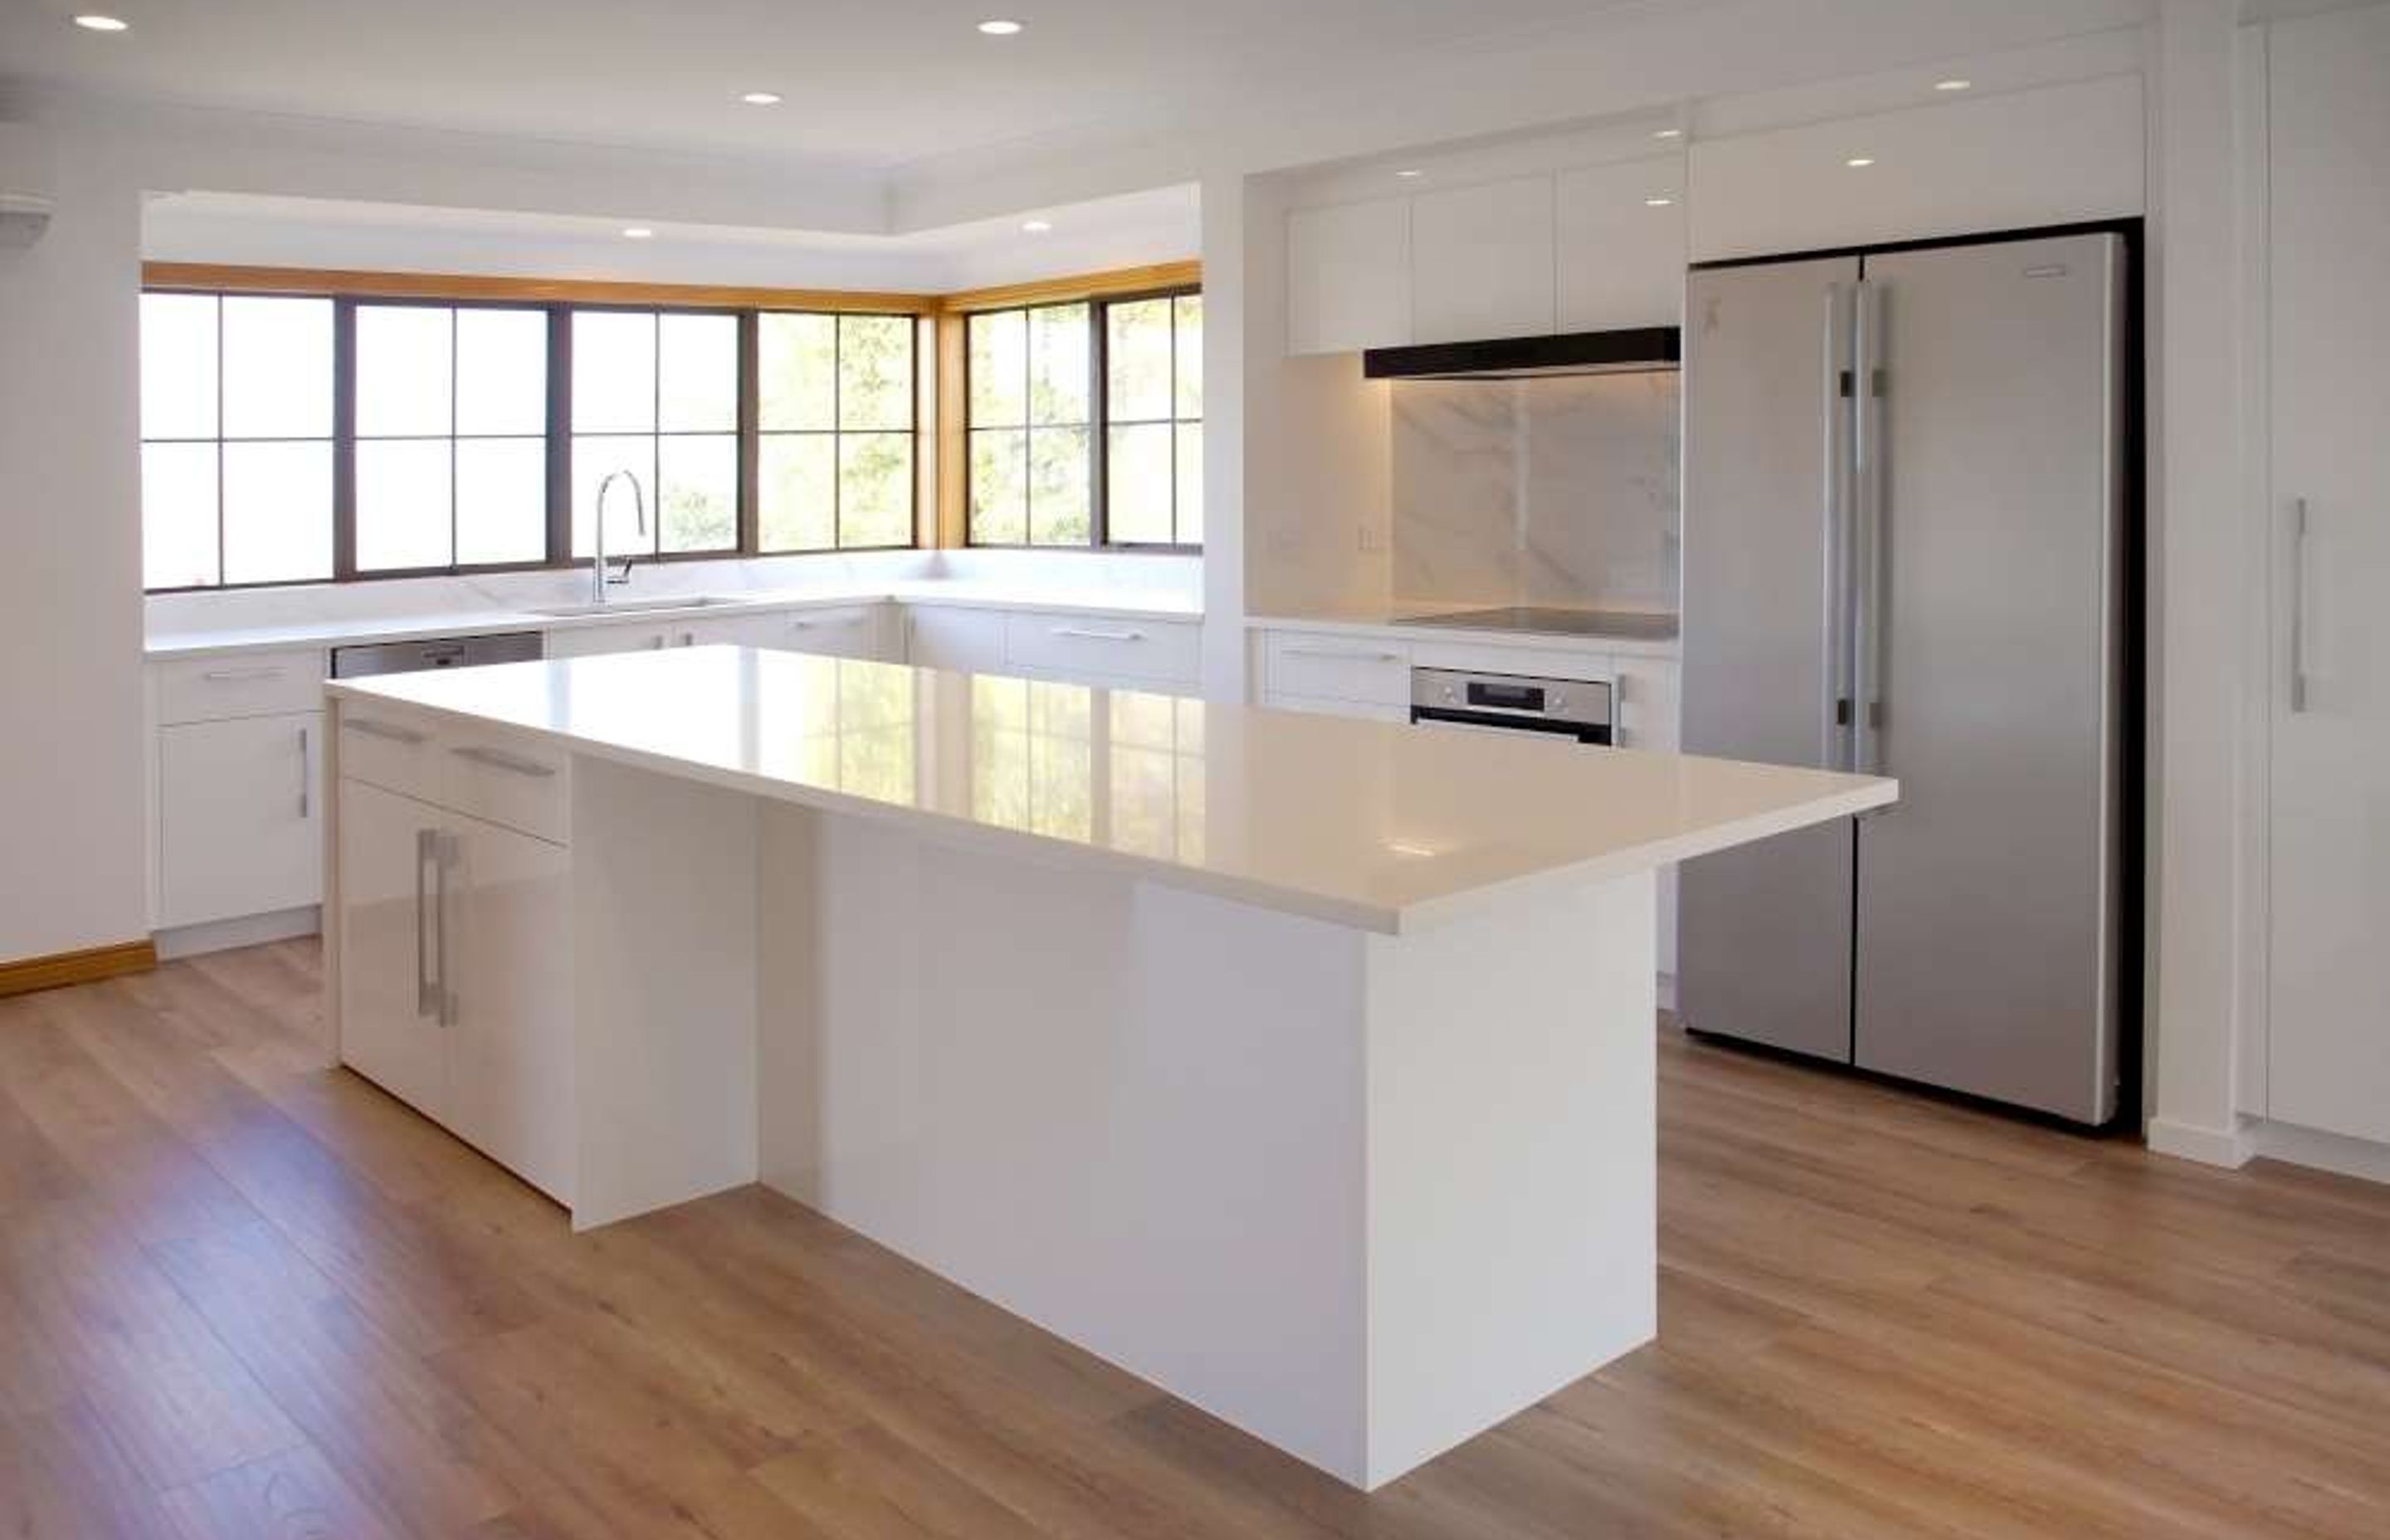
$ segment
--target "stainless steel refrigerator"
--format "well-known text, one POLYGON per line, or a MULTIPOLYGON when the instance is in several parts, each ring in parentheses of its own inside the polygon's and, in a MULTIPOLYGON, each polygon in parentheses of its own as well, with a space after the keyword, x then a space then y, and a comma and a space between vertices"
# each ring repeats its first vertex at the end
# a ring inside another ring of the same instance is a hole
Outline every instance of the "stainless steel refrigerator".
POLYGON ((2119 234, 2089 233, 1695 269, 1690 277, 1685 345, 1683 741, 1689 752, 1888 774, 1902 783, 1895 808, 1690 862, 1682 870, 1678 1002, 1686 1025, 2097 1124, 2118 1110, 2126 723, 2127 252, 2119 234))

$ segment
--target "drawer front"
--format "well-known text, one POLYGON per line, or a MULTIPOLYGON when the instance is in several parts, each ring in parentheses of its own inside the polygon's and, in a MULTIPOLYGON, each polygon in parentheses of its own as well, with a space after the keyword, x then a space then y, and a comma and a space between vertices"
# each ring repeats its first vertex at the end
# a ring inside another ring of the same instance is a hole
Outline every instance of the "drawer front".
POLYGON ((341 775, 423 801, 435 801, 440 794, 440 745, 438 730, 430 719, 372 702, 342 700, 336 711, 341 775))
POLYGON ((752 647, 866 659, 879 658, 879 605, 860 605, 807 609, 747 617, 725 624, 735 629, 727 638, 752 647))
POLYGON ((569 756, 561 748, 459 725, 442 737, 442 806, 555 843, 566 843, 569 830, 569 756))
POLYGON ((1269 709, 1299 712, 1400 724, 1409 723, 1408 706, 1331 698, 1306 697, 1270 691, 1265 698, 1263 704, 1269 709))
POLYGON ((1297 633, 1271 633, 1266 655, 1266 687, 1270 694, 1406 708, 1410 701, 1410 655, 1407 646, 1371 638, 1297 633))
POLYGON ((158 664, 158 699, 161 724, 173 724, 317 711, 323 707, 322 686, 326 674, 326 657, 320 649, 306 649, 210 659, 175 660, 158 664))
POLYGON ((1006 669, 1006 615, 998 610, 971 608, 914 605, 908 608, 906 661, 914 665, 962 672, 1001 674, 1006 669))
POLYGON ((1007 660, 1010 665, 1067 677, 1193 687, 1200 678, 1200 628, 1192 622, 1085 617, 1046 612, 1013 612, 1007 617, 1007 660))

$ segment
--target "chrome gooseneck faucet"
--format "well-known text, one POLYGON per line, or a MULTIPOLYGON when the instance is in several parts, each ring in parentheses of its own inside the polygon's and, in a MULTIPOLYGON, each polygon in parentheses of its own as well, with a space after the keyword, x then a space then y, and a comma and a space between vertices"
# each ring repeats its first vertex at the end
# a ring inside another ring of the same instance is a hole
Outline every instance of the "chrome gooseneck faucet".
POLYGON ((625 584, 629 582, 633 558, 623 558, 619 574, 609 574, 605 545, 605 513, 608 492, 617 480, 627 481, 634 499, 637 532, 643 539, 649 533, 642 487, 635 474, 627 469, 615 469, 601 479, 597 491, 593 517, 592 602, 601 606, 607 602, 609 585, 625 584))

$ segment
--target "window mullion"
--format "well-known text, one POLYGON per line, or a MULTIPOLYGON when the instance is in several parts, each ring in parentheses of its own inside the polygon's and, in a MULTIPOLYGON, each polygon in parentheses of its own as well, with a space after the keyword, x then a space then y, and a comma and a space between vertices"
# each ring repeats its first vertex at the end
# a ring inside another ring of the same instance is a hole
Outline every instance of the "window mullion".
POLYGON ((1110 545, 1108 466, 1109 451, 1108 358, 1109 354, 1108 320, 1109 304, 1097 300, 1088 303, 1089 345, 1087 351, 1089 361, 1089 443, 1090 549, 1110 545))

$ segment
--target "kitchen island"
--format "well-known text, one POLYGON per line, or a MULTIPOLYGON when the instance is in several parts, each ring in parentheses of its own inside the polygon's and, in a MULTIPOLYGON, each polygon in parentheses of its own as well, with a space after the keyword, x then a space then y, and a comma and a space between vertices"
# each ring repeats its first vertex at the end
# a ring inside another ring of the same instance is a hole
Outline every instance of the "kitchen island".
POLYGON ((331 1052, 552 1194, 585 1228, 758 1180, 1352 1484, 1373 1488, 1651 1338, 1655 1328, 1654 868, 1888 803, 1894 784, 1869 777, 1409 728, 1072 685, 726 647, 332 683, 335 829, 327 915, 331 1052))

